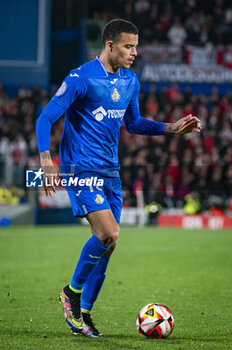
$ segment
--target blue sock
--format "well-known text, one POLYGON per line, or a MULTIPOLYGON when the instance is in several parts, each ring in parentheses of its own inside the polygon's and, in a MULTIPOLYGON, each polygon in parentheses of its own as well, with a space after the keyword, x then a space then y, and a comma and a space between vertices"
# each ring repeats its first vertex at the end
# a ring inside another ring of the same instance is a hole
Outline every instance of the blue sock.
POLYGON ((99 259, 98 263, 94 269, 89 276, 84 285, 81 302, 81 308, 82 310, 91 311, 92 308, 94 303, 95 302, 103 284, 106 276, 106 270, 108 265, 109 259, 109 257, 103 257, 103 256, 99 259))
POLYGON ((71 289, 75 291, 79 291, 82 290, 84 284, 87 279, 103 254, 108 251, 109 248, 102 244, 98 238, 94 235, 93 235, 86 243, 83 248, 79 259, 73 276, 70 285, 71 289))

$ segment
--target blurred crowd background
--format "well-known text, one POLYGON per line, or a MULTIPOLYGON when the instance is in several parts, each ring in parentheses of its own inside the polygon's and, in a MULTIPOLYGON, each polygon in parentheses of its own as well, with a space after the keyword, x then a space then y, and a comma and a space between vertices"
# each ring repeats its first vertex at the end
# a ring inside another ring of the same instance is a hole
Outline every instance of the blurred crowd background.
MULTIPOLYGON (((163 208, 182 208, 188 200, 193 200, 196 205, 196 212, 216 208, 221 211, 232 210, 232 91, 221 92, 216 85, 212 85, 208 91, 203 90, 193 91, 191 84, 158 84, 153 83, 144 89, 142 84, 139 100, 141 115, 149 119, 164 122, 174 122, 180 118, 189 114, 197 115, 201 120, 204 129, 201 134, 188 134, 183 137, 171 136, 148 137, 128 134, 123 125, 121 131, 119 154, 124 200, 124 207, 136 206, 136 193, 143 191, 146 204, 157 203, 163 208)), ((86 9, 88 20, 88 40, 90 49, 99 49, 99 34, 102 27, 108 20, 119 17, 131 20, 140 28, 140 56, 147 44, 151 47, 162 42, 181 49, 181 60, 186 60, 187 44, 194 44, 214 48, 220 45, 224 50, 232 45, 232 1, 214 0, 203 1, 191 0, 160 0, 117 0, 109 2, 90 0, 86 9)), ((55 92, 60 82, 57 82, 48 89, 37 85, 33 87, 22 85, 13 96, 5 91, 4 85, 0 85, 0 203, 13 202, 14 194, 23 202, 27 195, 25 191, 25 168, 39 163, 35 129, 36 120, 55 92)), ((58 153, 64 118, 62 117, 53 126, 51 137, 51 152, 57 166, 59 162, 58 153)), ((53 27, 61 28, 63 19, 54 13, 53 27)), ((68 26, 73 27, 79 19, 73 15, 68 21, 68 26)), ((227 50, 227 55, 219 63, 231 62, 227 50)), ((89 58, 93 52, 89 49, 89 58)))
POLYGON ((167 41, 175 45, 182 45, 185 43, 200 43, 204 44, 208 42, 215 44, 232 44, 232 5, 230 0, 165 0, 161 1, 157 0, 116 0, 107 3, 103 0, 98 1, 94 0, 90 0, 88 8, 88 18, 92 18, 91 36, 97 40, 98 26, 102 19, 110 20, 116 17, 123 17, 136 23, 140 31, 140 41, 143 43, 151 43, 155 41, 167 41))

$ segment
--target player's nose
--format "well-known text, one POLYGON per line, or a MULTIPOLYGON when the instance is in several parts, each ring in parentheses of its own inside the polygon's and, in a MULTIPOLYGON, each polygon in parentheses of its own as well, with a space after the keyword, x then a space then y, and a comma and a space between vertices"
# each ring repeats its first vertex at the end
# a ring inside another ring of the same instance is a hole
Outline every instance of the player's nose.
POLYGON ((132 47, 132 49, 131 53, 133 56, 137 56, 137 51, 136 47, 132 47))

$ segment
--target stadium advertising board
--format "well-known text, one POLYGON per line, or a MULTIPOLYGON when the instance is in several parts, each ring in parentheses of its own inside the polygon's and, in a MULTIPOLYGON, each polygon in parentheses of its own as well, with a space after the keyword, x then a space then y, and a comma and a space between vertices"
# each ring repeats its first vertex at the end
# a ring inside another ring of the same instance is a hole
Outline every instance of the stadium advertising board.
POLYGON ((189 65, 183 64, 167 64, 147 63, 143 63, 140 68, 140 80, 143 82, 150 82, 154 83, 165 82, 175 83, 173 82, 186 83, 232 83, 232 70, 220 66, 211 68, 196 68, 189 65))
POLYGON ((199 68, 204 68, 215 67, 218 65, 222 65, 223 63, 224 49, 222 45, 216 47, 209 43, 203 47, 190 45, 186 45, 185 48, 185 63, 194 67, 199 68))
POLYGON ((183 47, 177 47, 167 44, 160 44, 156 43, 155 45, 143 45, 138 50, 138 54, 140 61, 140 79, 144 82, 151 82, 156 83, 163 82, 196 83, 232 83, 232 46, 228 45, 228 46, 219 45, 215 46, 209 43, 204 46, 186 45, 183 47))
POLYGON ((166 63, 183 63, 183 51, 181 47, 174 46, 167 44, 163 44, 157 43, 154 45, 141 45, 138 49, 138 58, 139 58, 147 62, 166 63))
POLYGON ((222 215, 220 216, 203 214, 197 215, 172 215, 164 214, 160 213, 158 219, 158 224, 159 226, 168 227, 180 227, 188 229, 200 229, 204 228, 213 229, 217 229, 232 228, 232 216, 226 215, 222 215))

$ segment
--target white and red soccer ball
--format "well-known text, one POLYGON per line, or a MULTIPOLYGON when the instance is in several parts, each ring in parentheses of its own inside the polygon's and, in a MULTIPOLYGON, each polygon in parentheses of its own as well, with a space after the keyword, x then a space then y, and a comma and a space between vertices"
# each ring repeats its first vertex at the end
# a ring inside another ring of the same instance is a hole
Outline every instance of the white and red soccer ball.
POLYGON ((163 338, 167 338, 171 333, 174 327, 174 318, 170 309, 162 304, 148 304, 141 309, 137 317, 136 321, 136 325, 139 332, 142 335, 146 338, 154 338, 158 339, 163 338))

